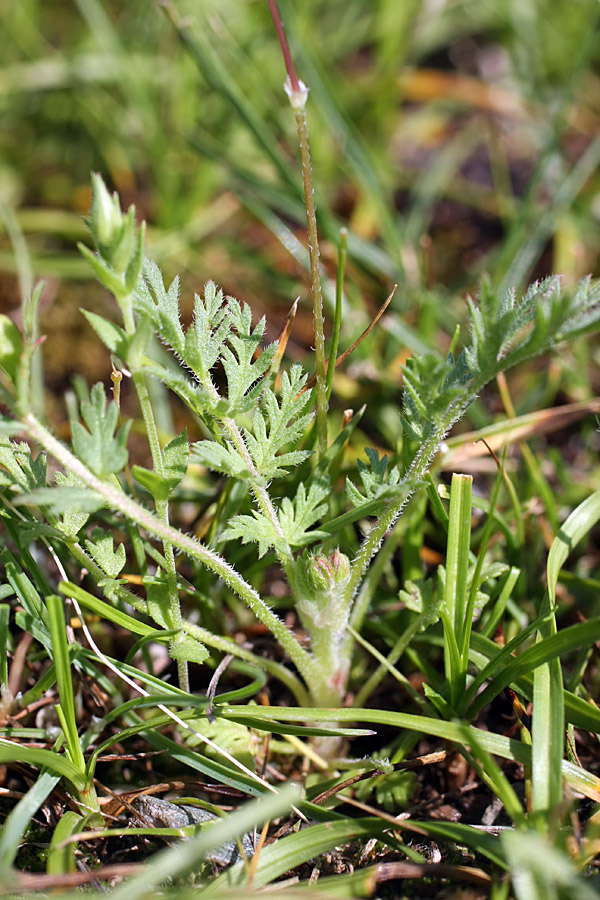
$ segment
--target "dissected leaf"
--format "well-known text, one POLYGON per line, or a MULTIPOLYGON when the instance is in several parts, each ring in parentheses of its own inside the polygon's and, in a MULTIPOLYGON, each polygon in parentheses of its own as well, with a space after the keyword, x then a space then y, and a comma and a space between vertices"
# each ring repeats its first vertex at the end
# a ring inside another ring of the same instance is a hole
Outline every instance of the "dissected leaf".
POLYGON ((114 402, 107 403, 103 385, 97 382, 92 389, 89 400, 81 403, 82 416, 87 428, 77 421, 71 422, 73 447, 76 454, 98 477, 105 478, 114 473, 121 472, 127 463, 128 455, 126 444, 131 422, 128 422, 116 433, 119 414, 118 408, 114 402))
POLYGON ((276 546, 280 539, 274 527, 273 522, 260 512, 253 509, 250 515, 238 515, 232 518, 221 535, 221 541, 240 539, 243 543, 258 542, 258 554, 260 558, 271 548, 276 546))
POLYGON ((106 532, 99 528, 94 528, 91 533, 91 540, 86 540, 85 544, 90 554, 104 572, 112 578, 116 578, 120 573, 124 566, 126 561, 126 553, 124 544, 119 544, 114 550, 114 537, 110 532, 106 532))
POLYGON ((324 516, 328 508, 328 504, 324 502, 329 495, 330 487, 316 483, 311 484, 307 494, 304 484, 301 482, 293 502, 287 497, 283 498, 279 515, 281 527, 285 538, 292 547, 301 547, 306 546, 316 540, 329 538, 326 532, 316 530, 310 531, 310 527, 317 521, 324 516))
POLYGON ((400 482, 400 474, 396 465, 388 471, 388 460, 386 456, 379 457, 378 451, 373 448, 365 448, 368 459, 368 465, 359 459, 357 465, 363 488, 363 493, 358 489, 348 477, 346 481, 346 491, 348 499, 354 507, 359 507, 367 501, 375 500, 390 494, 390 489, 398 486, 400 482))

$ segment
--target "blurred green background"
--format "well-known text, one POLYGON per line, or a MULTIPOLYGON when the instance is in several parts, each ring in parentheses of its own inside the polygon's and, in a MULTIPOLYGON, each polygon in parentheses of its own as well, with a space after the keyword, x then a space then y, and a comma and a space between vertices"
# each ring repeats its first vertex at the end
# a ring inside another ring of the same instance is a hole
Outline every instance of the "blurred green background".
MULTIPOLYGON (((363 399, 382 384, 394 387, 405 354, 445 339, 465 317, 464 298, 484 272, 505 288, 560 270, 569 284, 585 273, 597 274, 600 242, 600 81, 599 2, 590 0, 281 0, 280 6, 300 75, 310 87, 309 116, 324 270, 331 303, 340 225, 350 229, 342 348, 352 342, 397 281, 392 311, 337 384, 344 403, 363 399)), ((34 277, 46 279, 41 329, 47 334, 46 382, 58 390, 75 370, 89 379, 108 379, 108 361, 75 309, 83 305, 105 311, 110 304, 76 250, 75 240, 85 240, 90 170, 98 171, 149 223, 148 251, 170 275, 183 274, 184 316, 192 292, 210 278, 261 313, 269 311, 269 337, 274 338, 292 301, 300 294, 301 308, 288 349, 300 357, 312 343, 301 183, 293 117, 282 88, 284 68, 265 0, 72 0, 4 0, 0 24, 0 306, 18 316, 19 297, 34 277)))

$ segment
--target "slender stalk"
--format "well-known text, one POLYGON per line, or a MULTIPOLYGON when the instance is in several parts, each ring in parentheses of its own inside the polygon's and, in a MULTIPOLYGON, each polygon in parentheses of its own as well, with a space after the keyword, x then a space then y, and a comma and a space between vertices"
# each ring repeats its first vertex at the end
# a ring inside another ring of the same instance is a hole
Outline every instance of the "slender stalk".
POLYGON ((329 356, 329 361, 327 367, 327 400, 329 400, 331 394, 336 363, 340 332, 343 301, 343 293, 345 266, 347 255, 347 239, 348 233, 346 227, 340 229, 340 245, 337 274, 336 283, 336 301, 332 334, 329 356))
POLYGON ((318 684, 318 673, 310 654, 302 648, 297 640, 280 619, 275 615, 256 591, 220 556, 195 539, 180 532, 160 519, 112 484, 99 479, 64 445, 60 442, 30 413, 24 418, 24 424, 30 436, 34 439, 62 465, 103 498, 109 507, 119 512, 162 541, 170 543, 179 551, 197 560, 221 578, 237 595, 241 597, 280 643, 308 685, 318 684))
POLYGON ((276 0, 267 0, 282 52, 288 77, 284 86, 294 113, 296 124, 301 159, 311 273, 311 290, 313 301, 313 323, 315 339, 316 396, 317 406, 317 433, 320 456, 326 452, 328 439, 327 432, 327 417, 328 395, 325 366, 325 350, 323 304, 320 270, 320 257, 310 150, 309 134, 306 113, 306 104, 308 96, 308 87, 298 78, 276 0))
MULTIPOLYGON (((462 398, 450 406, 442 420, 421 446, 404 479, 405 491, 390 501, 387 508, 379 517, 364 540, 352 565, 352 572, 346 591, 346 597, 349 599, 353 597, 371 560, 379 548, 388 530, 394 523, 410 497, 424 478, 441 443, 450 429, 460 417, 461 413, 469 404, 480 388, 479 383, 474 383, 462 398)), ((353 611, 350 621, 355 630, 359 632, 366 609, 360 608, 356 616, 353 611)))
POLYGON ((309 90, 300 82, 300 91, 294 91, 289 80, 285 86, 293 109, 296 123, 302 168, 311 274, 311 289, 313 301, 313 322, 315 341, 316 396, 317 406, 317 433, 320 456, 327 451, 327 388, 325 366, 325 350, 323 304, 322 290, 320 274, 320 256, 310 153, 309 134, 305 107, 309 90))

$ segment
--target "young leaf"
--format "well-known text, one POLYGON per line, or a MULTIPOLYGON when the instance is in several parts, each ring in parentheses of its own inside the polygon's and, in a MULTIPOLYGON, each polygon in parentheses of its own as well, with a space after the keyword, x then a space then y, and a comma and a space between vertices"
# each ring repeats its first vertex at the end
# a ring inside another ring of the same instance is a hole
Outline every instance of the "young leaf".
POLYGON ((127 336, 124 330, 114 323, 107 320, 101 316, 88 310, 82 309, 80 310, 101 340, 110 351, 123 359, 126 357, 127 347, 127 336))
POLYGON ((45 488, 47 484, 46 475, 46 456, 42 453, 38 454, 35 460, 32 458, 31 449, 28 444, 11 442, 7 437, 0 437, 0 465, 6 470, 6 474, 0 473, 0 483, 12 486, 17 486, 23 491, 28 491, 45 488))
POLYGON ((185 336, 180 322, 179 301, 179 279, 175 278, 167 291, 165 288, 162 275, 156 263, 146 258, 144 265, 144 278, 138 281, 134 303, 135 308, 144 315, 149 315, 157 331, 165 341, 181 359, 184 355, 185 336))
POLYGON ((271 548, 276 546, 280 539, 271 520, 255 509, 250 515, 238 515, 231 519, 227 527, 221 534, 221 541, 236 539, 241 539, 243 544, 254 542, 258 543, 258 554, 260 558, 271 548))
POLYGON ((395 466, 391 468, 386 481, 386 474, 388 467, 388 461, 387 456, 379 457, 378 451, 373 448, 366 448, 366 453, 369 461, 366 465, 360 458, 357 463, 359 474, 363 485, 364 493, 359 490, 348 477, 346 481, 346 490, 348 498, 354 507, 358 507, 368 501, 377 499, 389 495, 389 489, 399 485, 400 479, 399 469, 395 466))
POLYGON ((185 430, 177 436, 163 448, 164 476, 140 466, 134 465, 132 469, 132 473, 136 480, 151 493, 156 500, 165 501, 170 497, 186 473, 189 454, 189 446, 187 440, 187 431, 185 430))
POLYGON ((0 317, 0 366, 6 373, 13 382, 15 379, 23 345, 21 333, 13 321, 3 314, 0 317))
POLYGON ((283 373, 281 385, 281 395, 279 399, 271 388, 265 388, 261 406, 253 417, 252 430, 244 429, 244 436, 254 463, 259 474, 268 480, 286 474, 286 468, 297 465, 311 455, 309 451, 291 451, 277 455, 284 446, 296 443, 302 436, 312 418, 312 413, 303 412, 310 400, 310 393, 298 394, 307 379, 299 365, 293 365, 289 373, 283 373))
POLYGON ((313 483, 310 487, 307 495, 304 483, 301 482, 293 502, 287 497, 283 498, 279 515, 280 524, 285 538, 292 547, 301 547, 309 545, 316 540, 325 539, 329 537, 328 533, 316 530, 309 531, 310 527, 327 512, 328 505, 325 501, 329 494, 329 488, 321 484, 313 483))
POLYGON ((183 660, 200 664, 204 662, 211 654, 202 643, 190 637, 186 637, 181 641, 172 640, 169 645, 169 656, 175 660, 183 660))
POLYGON ((227 342, 221 349, 221 360, 226 374, 228 386, 227 397, 231 411, 248 409, 256 400, 262 388, 260 380, 270 368, 278 345, 274 344, 264 349, 255 359, 265 328, 265 318, 261 319, 253 330, 251 324, 251 310, 246 304, 242 306, 236 301, 229 297, 228 316, 230 327, 227 342))
POLYGON ((105 478, 114 473, 121 472, 127 463, 128 455, 126 444, 131 422, 126 423, 115 435, 119 412, 115 403, 111 401, 107 407, 103 384, 97 383, 92 389, 89 401, 82 402, 81 411, 87 430, 80 422, 72 421, 72 440, 75 453, 98 477, 105 478))
POLYGON ((215 441, 205 440, 192 444, 192 461, 223 474, 247 480, 253 477, 249 470, 246 462, 234 447, 228 441, 222 446, 215 441))
POLYGON ((181 433, 175 436, 163 449, 163 462, 165 470, 165 474, 171 493, 185 477, 188 468, 189 450, 189 445, 187 439, 187 429, 184 429, 181 433))
MULTIPOLYGON (((88 512, 80 508, 70 506, 63 513, 61 522, 57 523, 57 527, 64 533, 67 538, 75 538, 88 520, 89 516, 88 512)), ((84 488, 83 482, 82 482, 69 472, 65 473, 57 471, 55 475, 56 484, 60 486, 84 488)))
POLYGON ((116 578, 124 567, 126 559, 125 546, 120 543, 114 551, 114 539, 112 534, 108 532, 104 532, 101 528, 94 528, 91 533, 92 540, 86 540, 85 543, 90 554, 104 572, 111 578, 116 578))

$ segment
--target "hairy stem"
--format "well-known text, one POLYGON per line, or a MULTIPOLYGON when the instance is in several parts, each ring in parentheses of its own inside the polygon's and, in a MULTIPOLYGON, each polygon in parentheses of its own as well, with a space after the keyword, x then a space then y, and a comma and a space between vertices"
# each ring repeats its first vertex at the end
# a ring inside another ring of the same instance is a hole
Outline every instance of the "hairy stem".
POLYGON ((60 442, 30 413, 24 418, 24 424, 30 436, 34 439, 62 465, 80 479, 92 490, 101 496, 109 507, 119 512, 162 541, 172 544, 177 550, 197 560, 219 577, 240 597, 271 632, 288 654, 307 684, 318 684, 318 673, 311 655, 303 648, 281 620, 276 616, 250 584, 220 556, 195 539, 176 530, 110 483, 100 480, 64 445, 60 442))
POLYGON ((328 440, 327 429, 327 387, 325 365, 325 350, 323 304, 320 270, 320 256, 310 152, 309 134, 306 115, 306 102, 308 95, 308 90, 302 82, 298 82, 298 90, 294 88, 289 76, 285 86, 295 117, 302 168, 303 183, 307 222, 307 228, 311 275, 311 290, 313 302, 313 321, 315 344, 316 394, 317 408, 317 434, 320 456, 326 452, 328 440))
MULTIPOLYGON (((349 602, 354 595, 372 558, 377 552, 388 530, 394 523, 408 500, 425 476, 440 445, 450 429, 477 393, 476 387, 471 387, 461 399, 450 406, 446 413, 426 441, 424 441, 404 478, 405 491, 390 501, 384 512, 380 515, 364 540, 352 565, 352 571, 349 583, 346 589, 346 597, 349 602)), ((351 613, 350 623, 355 630, 360 630, 366 609, 362 604, 357 604, 351 613)))

